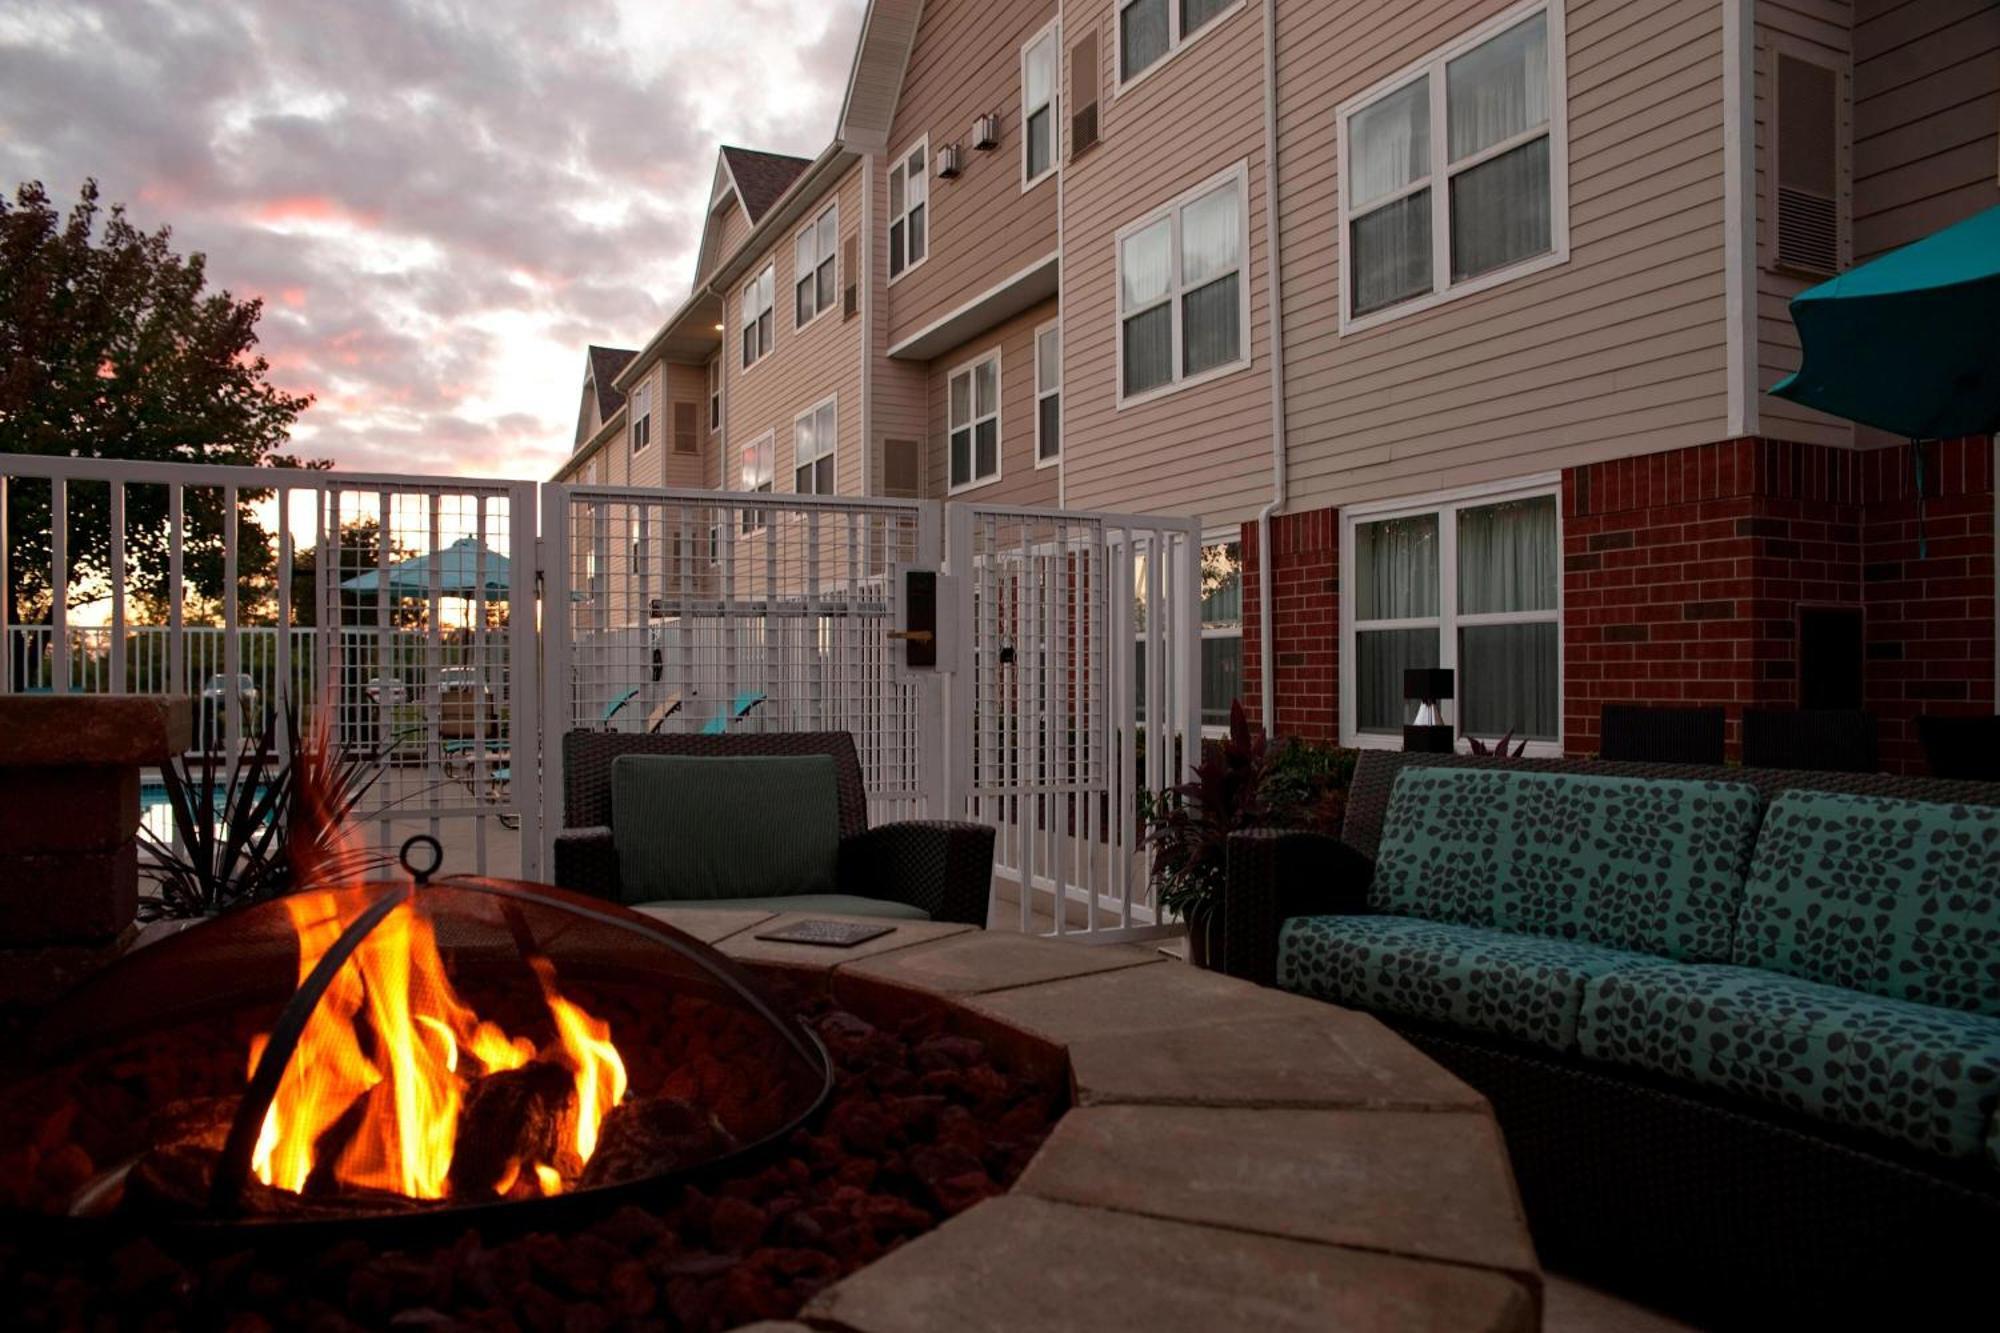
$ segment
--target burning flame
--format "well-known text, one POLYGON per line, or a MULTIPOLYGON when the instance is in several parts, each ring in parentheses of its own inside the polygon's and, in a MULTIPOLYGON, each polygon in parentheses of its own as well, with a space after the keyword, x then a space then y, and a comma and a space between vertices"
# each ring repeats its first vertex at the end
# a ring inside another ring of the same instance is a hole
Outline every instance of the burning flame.
MULTIPOLYGON (((595 1152, 603 1119, 627 1091, 627 1073, 605 1023, 560 994, 553 965, 540 956, 530 959, 556 1030, 556 1043, 546 1052, 481 1018, 460 998, 445 973, 430 920, 411 902, 389 911, 338 971, 309 1019, 270 1106, 251 1163, 259 1180, 278 1188, 301 1193, 317 1171, 327 1168, 338 1185, 426 1199, 447 1198, 461 1107, 472 1081, 484 1075, 520 1068, 542 1056, 571 1070, 575 1092, 559 1121, 557 1154, 574 1174, 595 1152), (320 1162, 322 1138, 339 1124, 346 1131, 330 1164, 320 1162)), ((301 984, 350 922, 333 893, 306 893, 285 900, 299 944, 301 984)), ((527 1173, 543 1194, 558 1193, 565 1179, 554 1163, 512 1161, 495 1188, 503 1196, 527 1173)), ((269 1038, 259 1036, 250 1047, 250 1069, 254 1072, 269 1038)))

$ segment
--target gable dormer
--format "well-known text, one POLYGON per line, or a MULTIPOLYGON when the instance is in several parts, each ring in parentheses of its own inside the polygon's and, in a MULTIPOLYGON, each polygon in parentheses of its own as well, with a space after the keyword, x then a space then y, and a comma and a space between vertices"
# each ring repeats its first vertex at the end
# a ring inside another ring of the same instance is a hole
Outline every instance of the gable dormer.
POLYGON ((696 284, 700 284, 735 252, 749 232, 811 163, 809 159, 724 145, 718 153, 709 206, 697 262, 696 284))
POLYGON ((585 372, 579 409, 575 445, 580 447, 595 435, 624 405, 624 395, 614 386, 615 377, 637 353, 628 349, 591 345, 587 348, 585 372))

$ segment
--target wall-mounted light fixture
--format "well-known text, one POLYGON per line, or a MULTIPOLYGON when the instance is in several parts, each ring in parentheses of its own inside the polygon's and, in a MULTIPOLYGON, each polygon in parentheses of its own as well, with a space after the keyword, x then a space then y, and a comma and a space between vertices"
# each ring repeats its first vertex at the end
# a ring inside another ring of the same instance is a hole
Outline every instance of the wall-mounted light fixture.
POLYGON ((998 145, 1000 131, 999 118, 992 114, 984 114, 976 119, 972 137, 972 148, 989 151, 998 145))
POLYGON ((952 179, 957 177, 961 172, 960 151, 958 144, 948 144, 940 147, 936 153, 936 175, 942 179, 952 179))

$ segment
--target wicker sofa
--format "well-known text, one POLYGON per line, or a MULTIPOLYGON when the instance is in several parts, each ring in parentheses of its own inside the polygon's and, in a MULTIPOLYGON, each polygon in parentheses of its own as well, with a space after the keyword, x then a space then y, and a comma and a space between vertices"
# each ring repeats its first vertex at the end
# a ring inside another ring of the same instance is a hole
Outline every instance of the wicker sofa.
POLYGON ((1550 1266, 1711 1326, 1927 1326, 1967 1300, 1990 1305, 1988 1269, 2000 1232, 2000 819, 2000 785, 1869 775, 1575 760, 1512 761, 1368 752, 1358 764, 1340 837, 1261 830, 1232 838, 1222 915, 1221 964, 1230 973, 1371 1011, 1490 1098, 1506 1134, 1537 1245, 1550 1266), (1932 841, 1947 843, 1946 882, 1924 881, 1921 921, 1911 920, 1910 879, 1867 882, 1870 866, 1924 860, 1932 841), (1850 877, 1830 894, 1817 877, 1828 864, 1850 877), (1898 845, 1895 833, 1907 816, 1915 845, 1898 845))
POLYGON ((957 821, 902 821, 869 828, 866 789, 852 737, 846 732, 805 732, 716 735, 692 734, 644 734, 579 730, 564 735, 564 826, 554 839, 555 882, 561 887, 616 900, 622 897, 620 864, 612 830, 612 764, 618 756, 628 754, 714 756, 829 754, 835 761, 840 839, 837 877, 841 895, 908 904, 936 921, 986 925, 991 884, 994 832, 989 826, 957 821))

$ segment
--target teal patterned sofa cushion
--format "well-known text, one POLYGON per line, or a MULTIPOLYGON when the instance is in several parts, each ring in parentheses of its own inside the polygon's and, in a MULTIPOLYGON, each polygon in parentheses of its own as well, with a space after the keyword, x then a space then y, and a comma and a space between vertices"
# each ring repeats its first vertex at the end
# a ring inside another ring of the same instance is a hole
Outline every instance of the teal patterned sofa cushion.
POLYGON ((1587 983, 1577 1034, 1583 1055, 1691 1081, 1862 1131, 1883 1135, 1929 1153, 1975 1161, 1982 1156, 2000 1092, 2000 1019, 1886 998, 1755 969, 1646 961, 1615 967, 1587 983))
POLYGON ((1404 768, 1392 789, 1369 900, 1372 910, 1457 924, 1483 926, 1698 962, 1726 960, 1762 804, 1755 789, 1741 784, 1603 777, 1478 767, 1411 767, 1404 768))
POLYGON ((1735 962, 1893 998, 2000 1016, 2000 809, 1792 790, 1771 803, 1757 844, 1736 934, 1735 962))
POLYGON ((1278 982, 1283 989, 1345 1005, 1475 1029, 1564 1051, 1575 1049, 1578 1014, 1586 981, 1622 963, 1642 961, 1644 956, 1595 946, 1402 917, 1345 915, 1292 918, 1280 934, 1278 982))

